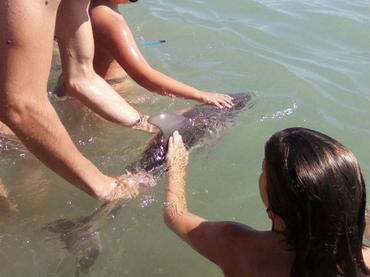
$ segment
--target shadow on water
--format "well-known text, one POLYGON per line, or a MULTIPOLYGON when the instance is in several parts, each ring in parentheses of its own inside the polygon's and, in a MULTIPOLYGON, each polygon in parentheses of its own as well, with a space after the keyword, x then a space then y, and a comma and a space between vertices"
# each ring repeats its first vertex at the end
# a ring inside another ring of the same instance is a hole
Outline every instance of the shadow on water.
MULTIPOLYGON (((102 219, 110 217, 127 204, 130 200, 121 200, 108 203, 104 203, 93 212, 92 214, 73 219, 60 219, 46 225, 43 229, 52 232, 60 234, 60 238, 68 251, 75 256, 77 264, 76 272, 76 276, 80 276, 80 272, 87 273, 92 265, 95 263, 102 249, 102 244, 100 238, 100 231, 103 224, 102 219)), ((252 96, 248 93, 233 94, 234 106, 230 109, 218 109, 217 107, 208 105, 197 105, 182 113, 182 115, 186 118, 186 122, 179 132, 182 136, 185 146, 189 149, 202 145, 208 141, 219 138, 225 128, 230 128, 233 124, 233 118, 243 110, 253 107, 253 103, 250 100, 252 96)), ((142 186, 146 179, 145 177, 149 175, 157 182, 163 174, 167 173, 167 167, 165 162, 166 148, 166 144, 161 134, 157 134, 150 142, 138 160, 127 166, 125 170, 130 182, 134 182, 142 186)))

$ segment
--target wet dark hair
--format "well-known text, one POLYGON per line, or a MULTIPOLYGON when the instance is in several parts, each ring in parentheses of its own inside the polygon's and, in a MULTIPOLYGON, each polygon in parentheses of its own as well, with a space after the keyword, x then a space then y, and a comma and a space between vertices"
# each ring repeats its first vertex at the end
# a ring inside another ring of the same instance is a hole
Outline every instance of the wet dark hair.
POLYGON ((351 277, 364 276, 370 273, 364 262, 362 252, 362 243, 365 224, 366 186, 358 162, 354 154, 341 144, 330 137, 312 130, 303 128, 289 128, 274 134, 267 142, 265 146, 266 186, 270 210, 283 219, 287 228, 282 232, 286 241, 295 252, 296 256, 291 271, 291 277, 322 277, 340 276, 351 277))

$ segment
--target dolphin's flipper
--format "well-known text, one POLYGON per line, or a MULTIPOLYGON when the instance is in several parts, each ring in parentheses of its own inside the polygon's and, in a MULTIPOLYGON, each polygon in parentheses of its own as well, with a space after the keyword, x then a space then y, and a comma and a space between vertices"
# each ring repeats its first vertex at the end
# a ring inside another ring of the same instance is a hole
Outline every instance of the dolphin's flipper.
POLYGON ((165 144, 166 144, 169 137, 175 130, 178 130, 184 126, 186 122, 186 118, 184 116, 172 113, 162 113, 154 115, 153 114, 150 118, 149 116, 148 122, 158 127, 161 131, 163 136, 163 140, 165 144))

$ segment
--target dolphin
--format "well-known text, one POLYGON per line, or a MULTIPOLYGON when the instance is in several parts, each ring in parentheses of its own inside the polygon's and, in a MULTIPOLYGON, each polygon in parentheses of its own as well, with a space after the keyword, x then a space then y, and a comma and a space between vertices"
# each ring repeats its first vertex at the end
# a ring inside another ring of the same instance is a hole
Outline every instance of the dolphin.
MULTIPOLYGON (((91 215, 83 216, 73 220, 63 219, 57 220, 46 225, 44 229, 55 233, 59 233, 61 239, 67 250, 75 256, 77 261, 76 276, 81 272, 88 272, 90 268, 96 261, 102 248, 99 234, 101 222, 100 219, 106 216, 110 216, 127 203, 129 200, 119 200, 108 203, 104 203, 94 211, 91 215)), ((218 138, 222 133, 224 129, 233 126, 233 118, 243 110, 253 106, 250 93, 240 93, 238 94, 231 94, 234 104, 232 108, 226 108, 220 109, 211 105, 202 104, 194 106, 182 113, 182 117, 186 120, 180 124, 167 123, 175 127, 182 126, 178 130, 182 137, 185 147, 189 150, 197 146, 201 146, 203 142, 212 139, 218 138)), ((126 175, 130 182, 136 183, 145 188, 154 186, 162 175, 167 172, 166 156, 168 132, 173 131, 167 129, 166 134, 158 133, 149 143, 138 160, 129 165, 125 169, 126 175)), ((174 119, 170 115, 167 120, 174 119)))
MULTIPOLYGON (((215 106, 203 104, 197 105, 182 113, 182 116, 186 118, 185 122, 178 131, 181 135, 185 146, 188 150, 196 146, 201 146, 202 142, 220 137, 224 129, 232 126, 233 122, 233 118, 245 108, 254 106, 250 103, 251 95, 247 93, 240 93, 238 94, 231 94, 234 104, 232 108, 226 108, 220 109, 215 106)), ((126 171, 133 173, 138 172, 143 170, 151 174, 156 177, 161 176, 167 169, 165 163, 167 146, 166 139, 160 132, 151 141, 145 149, 138 161, 126 167, 126 171)))

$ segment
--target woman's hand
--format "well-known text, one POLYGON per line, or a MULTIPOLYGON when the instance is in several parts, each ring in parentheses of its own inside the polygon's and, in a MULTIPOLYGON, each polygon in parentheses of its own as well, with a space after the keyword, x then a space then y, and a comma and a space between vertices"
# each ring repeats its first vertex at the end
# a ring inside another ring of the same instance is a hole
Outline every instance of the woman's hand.
POLYGON ((184 145, 181 137, 176 130, 169 139, 169 142, 167 156, 167 162, 169 167, 167 188, 165 192, 164 213, 164 219, 167 225, 181 236, 182 224, 180 218, 188 212, 185 194, 185 189, 186 183, 185 179, 186 171, 186 166, 188 162, 188 152, 184 145))
POLYGON ((181 135, 176 130, 170 138, 169 137, 168 149, 166 157, 170 172, 184 172, 188 162, 188 151, 185 147, 183 143, 181 135))
POLYGON ((231 108, 233 105, 233 98, 230 96, 226 94, 214 93, 206 92, 202 92, 202 102, 204 102, 204 103, 217 106, 218 108, 222 108, 226 107, 227 108, 231 108))

